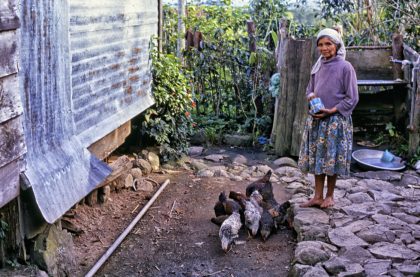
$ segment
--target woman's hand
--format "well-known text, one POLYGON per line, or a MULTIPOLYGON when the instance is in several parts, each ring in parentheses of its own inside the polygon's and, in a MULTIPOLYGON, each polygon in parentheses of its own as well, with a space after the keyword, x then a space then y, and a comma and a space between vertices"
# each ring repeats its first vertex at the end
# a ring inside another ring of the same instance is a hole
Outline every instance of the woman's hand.
POLYGON ((320 109, 320 112, 316 114, 312 114, 313 117, 319 119, 324 118, 328 116, 337 112, 337 108, 335 106, 334 108, 328 109, 320 109))

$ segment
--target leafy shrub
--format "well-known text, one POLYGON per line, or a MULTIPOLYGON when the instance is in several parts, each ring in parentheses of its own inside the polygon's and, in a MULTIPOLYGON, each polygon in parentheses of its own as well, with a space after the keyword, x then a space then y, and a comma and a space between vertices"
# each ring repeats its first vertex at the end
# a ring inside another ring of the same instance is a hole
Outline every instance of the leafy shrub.
POLYGON ((151 51, 152 61, 152 66, 153 80, 152 89, 156 104, 145 112, 142 129, 142 133, 152 139, 160 148, 160 154, 164 161, 178 158, 184 153, 186 153, 189 145, 189 137, 192 132, 192 121, 190 112, 194 105, 190 92, 189 83, 185 74, 179 61, 174 55, 159 53, 155 50, 151 51))

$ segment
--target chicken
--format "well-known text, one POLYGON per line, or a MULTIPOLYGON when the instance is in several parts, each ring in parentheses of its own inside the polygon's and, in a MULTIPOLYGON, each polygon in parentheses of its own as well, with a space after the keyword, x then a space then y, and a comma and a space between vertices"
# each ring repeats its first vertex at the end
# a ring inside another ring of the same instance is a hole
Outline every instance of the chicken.
POLYGON ((234 200, 240 204, 243 210, 245 210, 245 204, 244 200, 248 200, 247 196, 246 196, 240 192, 230 191, 229 196, 229 198, 234 200))
POLYGON ((231 248, 234 243, 235 239, 239 236, 238 233, 240 229, 242 226, 241 217, 238 211, 233 211, 233 212, 222 224, 219 231, 219 237, 221 241, 221 245, 223 250, 227 253, 231 248))
POLYGON ((276 214, 273 216, 274 224, 275 229, 279 229, 281 225, 286 225, 286 221, 288 224, 289 216, 288 209, 289 209, 291 205, 289 201, 286 201, 285 203, 279 204, 273 208, 275 210, 276 214))
POLYGON ((242 211, 242 208, 239 203, 233 200, 227 198, 225 192, 221 192, 219 196, 219 201, 215 204, 214 209, 216 217, 218 217, 222 215, 230 215, 232 214, 234 210, 240 212, 242 211))
POLYGON ((221 226, 224 221, 230 216, 228 215, 219 215, 219 216, 211 218, 211 222, 219 226, 221 226))
POLYGON ((270 178, 272 174, 272 171, 270 170, 262 178, 248 185, 246 189, 246 196, 250 196, 251 195, 253 191, 258 190, 262 196, 264 201, 268 203, 270 206, 274 206, 278 203, 277 202, 274 197, 272 183, 271 185, 270 178))
POLYGON ((273 230, 274 226, 274 221, 272 216, 267 209, 263 209, 263 210, 260 221, 260 233, 263 240, 264 241, 266 241, 271 234, 273 230))
POLYGON ((243 201, 245 207, 244 216, 245 225, 248 229, 248 233, 254 236, 256 235, 259 229, 260 222, 262 210, 262 208, 260 207, 258 202, 262 200, 262 196, 260 195, 258 191, 254 191, 251 195, 250 200, 242 200, 242 203, 243 201))

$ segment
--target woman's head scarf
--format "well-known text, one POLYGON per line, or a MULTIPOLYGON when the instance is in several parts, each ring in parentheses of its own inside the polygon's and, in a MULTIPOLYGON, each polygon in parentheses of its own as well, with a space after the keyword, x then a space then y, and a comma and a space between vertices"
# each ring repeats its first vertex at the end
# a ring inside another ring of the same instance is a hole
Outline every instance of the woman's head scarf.
MULTIPOLYGON (((317 38, 317 44, 319 40, 319 39, 323 37, 327 37, 332 40, 332 42, 336 44, 338 49, 337 52, 337 56, 342 56, 345 60, 346 52, 346 51, 344 43, 340 34, 336 30, 329 28, 325 28, 318 33, 317 38)), ((312 68, 311 73, 312 74, 314 74, 319 71, 319 70, 321 66, 322 54, 312 68)))

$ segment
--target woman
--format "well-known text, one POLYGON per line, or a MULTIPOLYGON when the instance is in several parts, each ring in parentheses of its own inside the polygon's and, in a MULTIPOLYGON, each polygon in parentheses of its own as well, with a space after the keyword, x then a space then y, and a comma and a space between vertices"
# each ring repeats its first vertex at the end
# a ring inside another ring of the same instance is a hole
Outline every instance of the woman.
POLYGON ((322 55, 311 70, 311 75, 306 94, 308 101, 316 97, 320 98, 325 108, 320 110, 320 113, 309 115, 306 121, 299 157, 299 168, 305 173, 309 172, 315 175, 315 193, 313 198, 300 206, 305 207, 318 206, 325 208, 333 206, 335 201, 333 197, 337 176, 349 175, 353 134, 351 114, 358 101, 357 79, 354 69, 350 63, 345 60, 345 48, 341 36, 337 31, 328 28, 319 32, 317 36, 317 47, 322 55), (325 198, 323 194, 324 183, 327 177, 327 192, 325 198))

